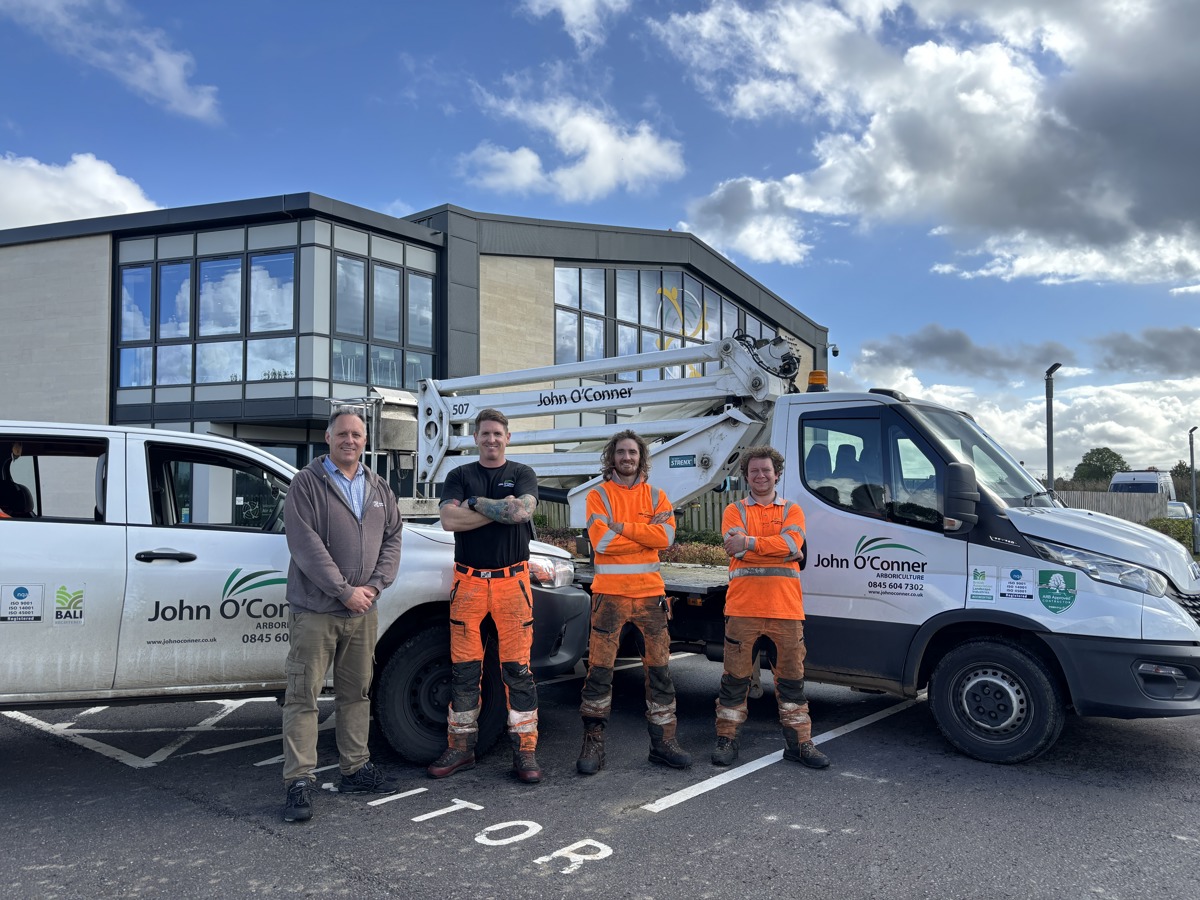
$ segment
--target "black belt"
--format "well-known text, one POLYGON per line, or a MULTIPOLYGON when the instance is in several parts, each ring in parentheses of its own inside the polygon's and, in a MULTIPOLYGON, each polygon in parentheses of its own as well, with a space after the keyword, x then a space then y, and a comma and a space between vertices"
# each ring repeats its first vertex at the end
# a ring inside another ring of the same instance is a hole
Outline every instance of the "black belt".
POLYGON ((521 575, 526 571, 526 563, 522 562, 506 568, 488 569, 478 569, 459 563, 455 563, 455 569, 458 573, 469 576, 488 579, 493 578, 503 578, 521 575))

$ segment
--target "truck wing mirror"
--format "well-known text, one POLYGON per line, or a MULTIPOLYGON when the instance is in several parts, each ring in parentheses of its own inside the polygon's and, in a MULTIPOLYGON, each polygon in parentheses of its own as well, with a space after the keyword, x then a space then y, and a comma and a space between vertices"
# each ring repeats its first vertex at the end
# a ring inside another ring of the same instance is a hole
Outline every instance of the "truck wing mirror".
POLYGON ((944 531, 968 533, 978 521, 977 507, 980 497, 975 469, 970 465, 960 462, 954 462, 947 465, 946 480, 945 514, 944 531))

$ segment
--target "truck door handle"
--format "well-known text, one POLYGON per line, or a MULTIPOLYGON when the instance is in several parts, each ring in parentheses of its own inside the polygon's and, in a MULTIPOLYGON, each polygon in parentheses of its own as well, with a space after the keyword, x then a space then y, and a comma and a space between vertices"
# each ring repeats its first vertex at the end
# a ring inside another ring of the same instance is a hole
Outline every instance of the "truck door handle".
POLYGON ((135 560, 142 562, 150 562, 158 560, 172 560, 180 562, 190 562, 196 560, 197 556, 193 553, 181 551, 162 549, 163 550, 141 551, 135 554, 135 560))

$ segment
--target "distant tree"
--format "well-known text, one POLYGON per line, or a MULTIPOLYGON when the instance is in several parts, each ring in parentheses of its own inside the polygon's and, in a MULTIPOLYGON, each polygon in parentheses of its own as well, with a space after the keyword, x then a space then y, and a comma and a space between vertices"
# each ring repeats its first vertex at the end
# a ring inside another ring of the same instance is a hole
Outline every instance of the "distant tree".
POLYGON ((1181 500, 1187 498, 1190 500, 1190 495, 1192 479, 1192 471, 1187 462, 1180 459, 1170 471, 1177 495, 1181 500))
POLYGON ((1081 463, 1077 465, 1072 476, 1072 480, 1078 482, 1084 481, 1091 482, 1109 482, 1115 472, 1130 472, 1130 467, 1121 455, 1107 447, 1092 448, 1084 454, 1081 463))

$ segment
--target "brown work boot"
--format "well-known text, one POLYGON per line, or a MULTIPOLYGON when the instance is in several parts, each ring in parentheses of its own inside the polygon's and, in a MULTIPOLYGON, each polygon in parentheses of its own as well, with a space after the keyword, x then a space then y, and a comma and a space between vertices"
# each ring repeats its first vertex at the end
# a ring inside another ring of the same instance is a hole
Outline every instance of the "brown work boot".
POLYGON ((739 745, 736 739, 724 736, 718 736, 711 757, 712 764, 719 766, 730 766, 737 759, 739 752, 739 745))
POLYGON ((604 724, 585 724, 585 730, 582 747, 576 766, 579 774, 588 775, 594 775, 605 766, 604 724))
POLYGON ((513 770, 516 777, 521 781, 528 784, 534 784, 541 781, 543 773, 536 759, 535 752, 531 750, 527 751, 515 749, 513 755, 513 770))
POLYGON ((688 768, 692 765, 691 756, 684 750, 674 737, 659 741, 652 741, 648 758, 650 762, 656 763, 679 769, 688 768))
POLYGON ((427 773, 434 778, 445 778, 460 770, 474 768, 476 761, 474 749, 459 749, 451 747, 447 747, 440 757, 427 767, 427 773))
POLYGON ((783 752, 783 758, 790 761, 798 762, 810 768, 821 769, 828 767, 830 763, 829 758, 819 750, 811 740, 801 743, 797 741, 793 736, 787 740, 787 746, 783 752))

